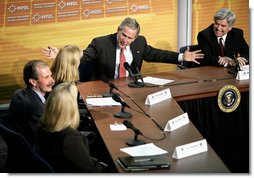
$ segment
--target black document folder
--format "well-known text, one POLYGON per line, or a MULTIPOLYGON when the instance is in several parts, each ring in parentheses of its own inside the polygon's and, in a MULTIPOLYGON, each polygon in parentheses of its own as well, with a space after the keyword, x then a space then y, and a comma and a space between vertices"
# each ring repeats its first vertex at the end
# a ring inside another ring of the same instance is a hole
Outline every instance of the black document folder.
POLYGON ((155 169, 170 168, 170 165, 168 161, 166 160, 161 156, 142 156, 136 157, 127 156, 123 157, 118 157, 118 160, 117 160, 121 167, 126 171, 133 171, 144 170, 155 169))

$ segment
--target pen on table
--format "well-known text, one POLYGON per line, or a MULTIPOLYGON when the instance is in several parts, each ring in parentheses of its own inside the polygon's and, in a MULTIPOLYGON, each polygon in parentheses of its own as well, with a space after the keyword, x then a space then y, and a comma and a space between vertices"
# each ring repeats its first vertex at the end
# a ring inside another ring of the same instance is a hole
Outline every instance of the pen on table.
POLYGON ((137 159, 133 161, 136 162, 142 162, 149 161, 153 161, 155 159, 150 158, 146 158, 144 159, 137 159))
POLYGON ((97 95, 88 95, 85 97, 90 98, 103 98, 103 96, 99 94, 97 95))

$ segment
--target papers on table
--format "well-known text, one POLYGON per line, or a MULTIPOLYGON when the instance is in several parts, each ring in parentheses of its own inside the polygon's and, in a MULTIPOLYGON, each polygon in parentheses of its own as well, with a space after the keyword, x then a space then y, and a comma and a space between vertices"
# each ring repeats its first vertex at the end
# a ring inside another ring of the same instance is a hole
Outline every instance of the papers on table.
POLYGON ((110 124, 110 130, 113 131, 122 131, 127 130, 127 127, 125 125, 121 124, 120 124, 116 122, 115 124, 110 124))
POLYGON ((122 105, 111 98, 113 97, 104 97, 100 98, 88 98, 87 97, 86 102, 88 106, 92 106, 96 107, 97 105, 97 107, 102 106, 100 107, 107 106, 118 106, 122 105))
MULTIPOLYGON (((146 83, 157 85, 163 85, 173 82, 174 80, 165 79, 154 77, 146 76, 148 77, 143 78, 145 84, 146 83)), ((138 81, 141 82, 140 78, 138 81)))
POLYGON ((140 145, 131 147, 123 148, 119 149, 122 151, 134 157, 135 156, 146 156, 159 155, 168 153, 167 151, 162 149, 158 147, 152 143, 150 143, 148 144, 140 145))

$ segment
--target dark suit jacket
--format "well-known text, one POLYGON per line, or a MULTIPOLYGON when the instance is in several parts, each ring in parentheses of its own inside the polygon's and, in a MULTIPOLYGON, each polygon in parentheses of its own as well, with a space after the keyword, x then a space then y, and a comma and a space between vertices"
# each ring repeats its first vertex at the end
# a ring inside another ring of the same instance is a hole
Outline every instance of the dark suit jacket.
MULTIPOLYGON (((105 75, 109 78, 114 78, 116 58, 117 36, 116 33, 110 35, 99 37, 92 40, 88 47, 84 50, 84 54, 81 60, 80 73, 81 82, 85 78, 89 78, 93 80, 100 79, 101 75, 105 75), (81 75, 91 75, 91 78, 83 76, 81 75), (87 72, 83 71, 87 69, 87 72), (88 71, 92 69, 92 71, 88 71)), ((179 53, 154 48, 147 44, 145 37, 139 35, 134 42, 129 46, 132 52, 133 58, 132 66, 134 65, 141 69, 142 64, 143 60, 150 62, 154 62, 173 63, 178 64, 178 57, 179 53)))
POLYGON ((44 130, 43 128, 39 127, 36 137, 36 144, 38 151, 50 164, 56 172, 62 172, 77 173, 81 172, 86 173, 103 172, 105 167, 98 162, 97 160, 90 156, 89 150, 89 146, 87 138, 78 131, 69 127, 61 131, 57 132, 49 132, 44 130))
MULTIPOLYGON (((198 33, 197 40, 198 40, 198 44, 200 48, 204 54, 204 59, 199 60, 202 66, 203 65, 210 65, 219 66, 218 61, 219 57, 219 50, 220 48, 216 37, 213 30, 213 25, 212 23, 209 27, 198 33)), ((224 53, 226 57, 227 56, 233 59, 233 55, 241 54, 239 55, 249 60, 249 47, 244 38, 242 30, 237 28, 233 28, 228 32, 225 43, 225 49, 224 53)))
POLYGON ((8 118, 10 122, 12 128, 18 132, 24 135, 32 145, 34 144, 35 140, 35 133, 37 129, 37 122, 41 116, 43 112, 44 108, 44 104, 39 97, 36 92, 34 92, 31 88, 27 88, 25 89, 21 89, 17 90, 12 98, 9 108, 8 118))

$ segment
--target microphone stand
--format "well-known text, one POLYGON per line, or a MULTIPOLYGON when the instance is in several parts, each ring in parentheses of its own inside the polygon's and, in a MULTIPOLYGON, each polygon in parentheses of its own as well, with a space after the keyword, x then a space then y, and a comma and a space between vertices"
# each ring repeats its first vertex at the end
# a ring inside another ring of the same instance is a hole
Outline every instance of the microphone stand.
POLYGON ((125 107, 122 103, 121 112, 118 112, 114 114, 115 117, 120 118, 131 118, 132 116, 133 115, 129 112, 125 112, 125 108, 124 110, 125 107))
POLYGON ((129 76, 133 79, 133 82, 129 83, 128 86, 134 88, 139 88, 144 87, 144 84, 140 82, 138 82, 138 78, 139 76, 138 74, 134 74, 133 70, 133 66, 132 68, 126 61, 124 64, 125 69, 129 72, 129 76))
POLYGON ((241 70, 239 64, 238 60, 236 58, 236 54, 235 56, 234 54, 233 59, 236 65, 233 70, 229 70, 228 73, 232 74, 237 75, 238 71, 240 71, 241 70))
POLYGON ((133 74, 133 78, 135 78, 134 81, 135 82, 131 82, 127 85, 130 87, 135 88, 140 88, 145 86, 144 83, 140 82, 138 82, 137 75, 135 74, 133 74))
MULTIPOLYGON (((146 84, 144 82, 142 74, 138 68, 139 67, 135 66, 137 74, 137 75, 140 79, 142 84, 144 85, 142 86, 146 86, 146 84)), ((138 79, 137 78, 137 80, 138 80, 138 79)))
POLYGON ((135 140, 127 140, 126 143, 128 146, 135 146, 144 144, 147 142, 140 140, 138 140, 138 137, 139 133, 135 132, 134 139, 135 140))
POLYGON ((110 88, 108 93, 104 93, 103 96, 104 97, 112 97, 114 94, 119 95, 119 93, 113 93, 113 89, 114 89, 110 84, 110 88))

